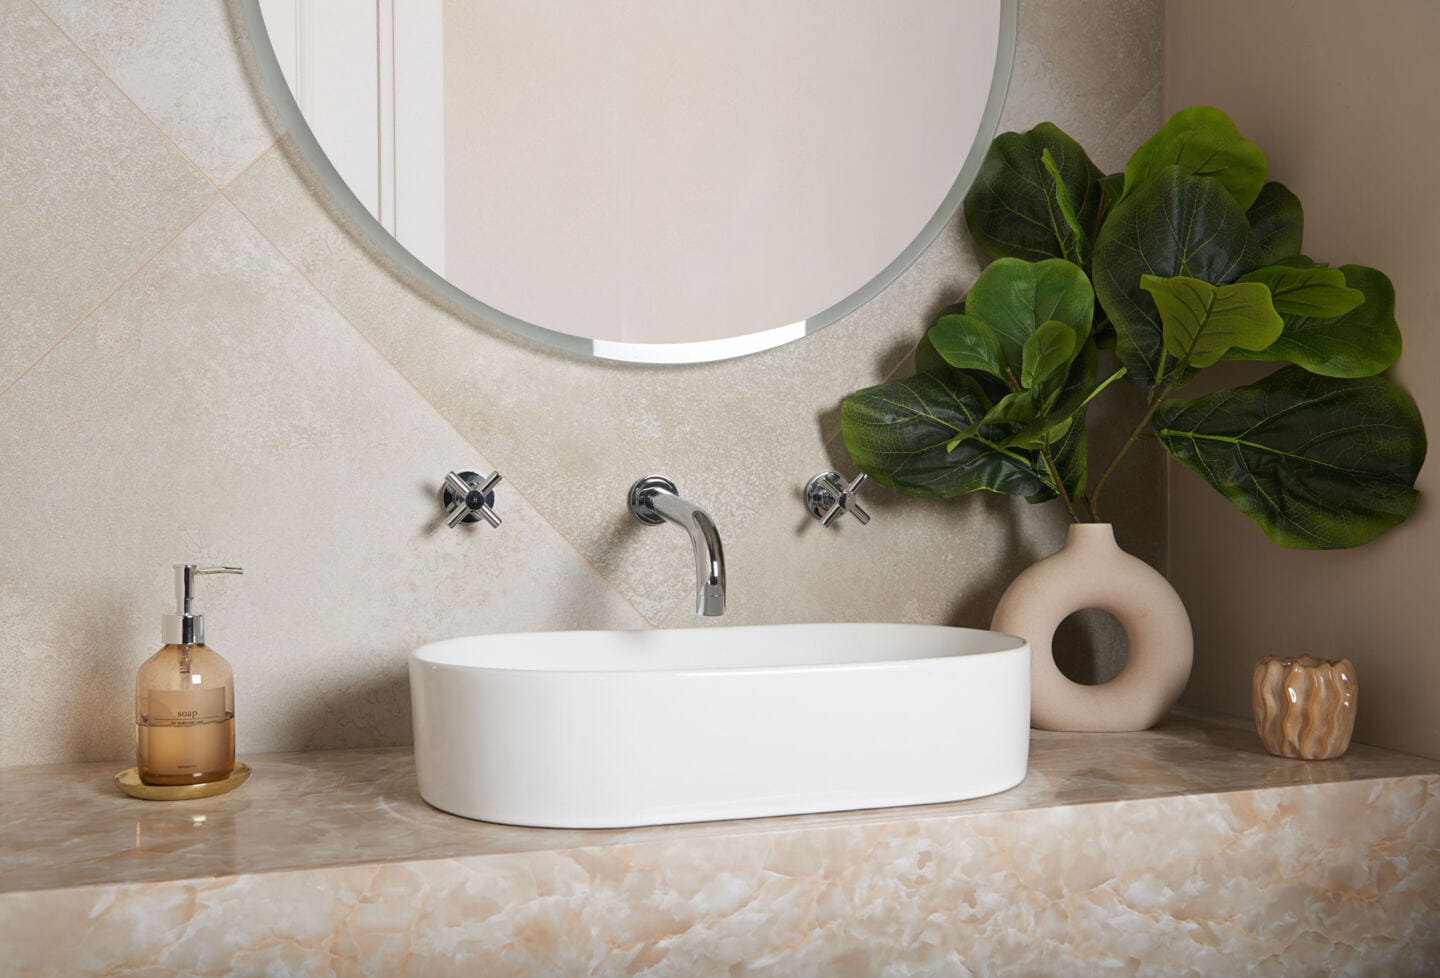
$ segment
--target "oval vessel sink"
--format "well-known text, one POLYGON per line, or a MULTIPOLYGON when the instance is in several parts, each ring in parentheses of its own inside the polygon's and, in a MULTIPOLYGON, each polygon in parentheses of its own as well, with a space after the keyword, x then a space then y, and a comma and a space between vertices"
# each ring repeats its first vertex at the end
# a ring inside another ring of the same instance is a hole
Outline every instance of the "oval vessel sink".
POLYGON ((636 631, 540 633, 467 637, 429 644, 411 654, 409 666, 419 790, 426 802, 468 818, 530 826, 576 828, 616 827, 946 802, 996 793, 1023 780, 1028 757, 1030 647, 1021 639, 993 632, 936 626, 876 624, 821 624, 636 631))

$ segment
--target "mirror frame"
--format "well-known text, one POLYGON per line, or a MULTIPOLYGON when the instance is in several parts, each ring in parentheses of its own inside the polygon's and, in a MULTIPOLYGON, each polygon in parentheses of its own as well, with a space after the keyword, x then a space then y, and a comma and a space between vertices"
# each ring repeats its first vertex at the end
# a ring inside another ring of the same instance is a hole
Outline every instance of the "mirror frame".
POLYGON ((418 259, 390 234, 360 201, 335 168, 308 125, 277 60, 258 0, 242 0, 241 11, 263 92, 278 113, 286 133, 308 166, 310 174, 365 237, 410 278, 443 302, 469 315, 517 336, 574 355, 627 363, 684 364, 725 360, 767 350, 814 333, 856 311, 896 280, 930 245, 958 211, 996 133, 1009 88, 1015 53, 1018 0, 1000 0, 1000 24, 996 61, 990 90, 975 140, 956 179, 934 215, 898 257, 847 297, 799 323, 723 339, 667 344, 649 344, 589 339, 558 331, 511 316, 459 288, 418 259))

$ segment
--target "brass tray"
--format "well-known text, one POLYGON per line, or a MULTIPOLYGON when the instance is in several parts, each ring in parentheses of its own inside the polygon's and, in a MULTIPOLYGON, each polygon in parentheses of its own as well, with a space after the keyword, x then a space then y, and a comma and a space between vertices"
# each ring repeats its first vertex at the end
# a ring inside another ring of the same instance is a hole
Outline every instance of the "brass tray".
POLYGON ((251 772, 250 766, 242 762, 236 762, 234 769, 227 778, 212 782, 171 786, 148 785, 141 781, 136 766, 115 774, 114 783, 125 794, 145 800, 184 800, 210 797, 228 792, 242 785, 248 778, 251 772))

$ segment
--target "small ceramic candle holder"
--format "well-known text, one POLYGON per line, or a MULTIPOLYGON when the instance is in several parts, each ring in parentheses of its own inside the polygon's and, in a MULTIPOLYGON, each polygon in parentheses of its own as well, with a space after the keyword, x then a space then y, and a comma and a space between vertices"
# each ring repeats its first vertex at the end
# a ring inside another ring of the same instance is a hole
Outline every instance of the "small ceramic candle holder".
POLYGON ((1354 666, 1348 659, 1329 661, 1303 655, 1298 657, 1269 656, 1258 661, 1253 672, 1252 705, 1257 732, 1265 748, 1275 756, 1312 760, 1332 759, 1341 755, 1348 749, 1354 725, 1358 688, 1354 666))

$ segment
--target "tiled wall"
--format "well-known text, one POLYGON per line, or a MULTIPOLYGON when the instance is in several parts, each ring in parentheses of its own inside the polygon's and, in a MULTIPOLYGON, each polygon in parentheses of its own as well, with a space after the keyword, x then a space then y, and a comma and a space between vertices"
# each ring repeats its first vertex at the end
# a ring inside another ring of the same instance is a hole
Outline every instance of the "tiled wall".
MULTIPOLYGON (((130 748, 132 675, 158 643, 158 614, 170 609, 172 562, 188 560, 242 563, 247 576, 204 582, 211 642, 235 663, 241 751, 409 742, 405 655, 415 644, 449 635, 516 630, 692 625, 692 560, 678 532, 640 527, 624 508, 625 490, 638 475, 663 472, 714 514, 725 539, 731 587, 726 623, 876 619, 984 625, 1009 578, 1064 539, 1063 512, 991 496, 938 505, 871 491, 872 524, 822 532, 802 510, 798 487, 818 469, 850 466, 835 438, 839 398, 901 369, 935 312, 961 294, 979 266, 963 229, 953 224, 911 269, 866 308, 808 340, 738 361, 667 369, 585 361, 529 345, 438 307, 354 239, 295 168, 286 140, 253 90, 235 10, 201 0, 0 0, 0 726, 0 765, 124 757, 130 748), (505 526, 462 533, 440 527, 434 489, 447 469, 494 467, 507 477, 498 496, 505 526)), ((1054 120, 1084 142, 1102 166, 1113 171, 1160 118, 1161 0, 1021 0, 1018 56, 1004 128, 1054 120)), ((1163 559, 1163 477, 1157 459, 1140 457, 1129 474, 1121 541, 1153 562, 1163 559)))

